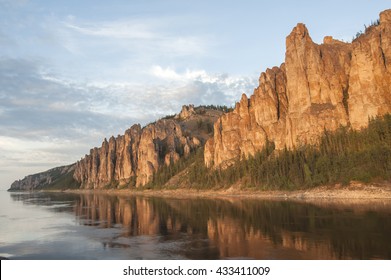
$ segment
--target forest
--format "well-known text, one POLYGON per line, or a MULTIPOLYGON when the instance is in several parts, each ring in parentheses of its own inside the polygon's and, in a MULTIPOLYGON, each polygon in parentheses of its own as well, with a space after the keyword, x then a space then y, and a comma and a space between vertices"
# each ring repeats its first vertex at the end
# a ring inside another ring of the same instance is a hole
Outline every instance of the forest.
POLYGON ((189 188, 202 189, 227 188, 237 183, 243 188, 252 188, 262 190, 288 190, 308 188, 324 185, 330 185, 339 183, 345 185, 352 181, 358 181, 366 183, 391 180, 391 114, 381 117, 370 119, 367 128, 358 131, 347 127, 341 127, 337 130, 332 132, 325 130, 317 145, 305 145, 291 149, 276 150, 273 142, 266 142, 264 148, 253 156, 243 157, 226 169, 216 168, 207 168, 204 164, 202 147, 186 158, 182 158, 176 162, 163 167, 156 172, 151 182, 143 188, 156 188, 179 187, 170 185, 170 179, 177 174, 182 185, 189 188))

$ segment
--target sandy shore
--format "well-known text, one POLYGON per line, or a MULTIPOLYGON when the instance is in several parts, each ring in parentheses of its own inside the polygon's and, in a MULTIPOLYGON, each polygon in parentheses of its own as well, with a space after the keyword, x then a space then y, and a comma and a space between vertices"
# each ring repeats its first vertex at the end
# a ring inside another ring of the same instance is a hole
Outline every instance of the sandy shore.
POLYGON ((341 200, 391 200, 391 183, 386 183, 366 184, 353 182, 346 186, 339 185, 329 186, 324 186, 308 189, 289 191, 265 191, 249 189, 243 189, 232 187, 228 189, 199 190, 182 188, 174 189, 150 190, 135 190, 125 189, 119 190, 115 189, 103 190, 67 190, 64 192, 81 193, 94 193, 120 195, 135 195, 152 196, 173 197, 177 198, 184 197, 226 197, 249 198, 276 199, 311 200, 332 200, 336 199, 341 200))

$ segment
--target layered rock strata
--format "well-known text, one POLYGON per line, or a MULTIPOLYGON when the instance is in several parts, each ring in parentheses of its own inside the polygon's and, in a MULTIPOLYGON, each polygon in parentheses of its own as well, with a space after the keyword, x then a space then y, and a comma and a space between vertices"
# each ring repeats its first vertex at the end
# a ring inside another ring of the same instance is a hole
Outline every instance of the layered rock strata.
POLYGON ((214 125, 215 136, 206 142, 204 158, 207 166, 215 166, 227 167, 240 158, 252 155, 263 148, 267 140, 274 142, 277 149, 292 148, 307 144, 315 144, 324 130, 332 131, 341 126, 349 126, 356 130, 366 126, 369 118, 385 114, 391 112, 391 9, 381 13, 379 23, 367 28, 366 32, 350 43, 341 42, 329 36, 325 37, 322 45, 313 42, 305 25, 299 23, 286 39, 286 51, 285 62, 279 67, 274 67, 261 74, 258 87, 249 99, 244 93, 233 111, 222 116, 214 125))

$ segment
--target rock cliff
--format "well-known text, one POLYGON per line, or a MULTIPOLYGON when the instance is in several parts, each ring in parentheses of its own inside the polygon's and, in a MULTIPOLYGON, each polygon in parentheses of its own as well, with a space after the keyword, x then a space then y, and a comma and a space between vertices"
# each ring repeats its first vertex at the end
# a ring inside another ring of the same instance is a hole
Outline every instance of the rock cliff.
POLYGON ((208 140, 205 146, 204 160, 207 166, 217 165, 224 168, 240 158, 248 156, 262 149, 267 140, 274 142, 276 149, 293 148, 305 144, 315 144, 325 129, 332 131, 341 126, 349 126, 356 130, 366 126, 369 118, 385 114, 391 112, 391 9, 380 13, 380 20, 366 29, 365 33, 349 43, 338 41, 329 36, 325 37, 322 45, 313 42, 305 25, 299 23, 286 39, 286 49, 285 62, 279 67, 268 69, 260 75, 259 85, 249 99, 244 93, 233 111, 220 117, 214 125, 214 137, 208 140))
POLYGON ((190 106, 183 106, 181 113, 173 117, 169 117, 161 119, 143 128, 139 125, 134 125, 122 135, 117 137, 112 137, 108 140, 104 140, 101 147, 91 149, 89 155, 87 155, 76 164, 74 175, 74 179, 80 183, 81 188, 88 188, 97 189, 105 187, 113 187, 116 185, 131 185, 142 186, 149 182, 153 175, 161 166, 170 164, 177 161, 181 156, 187 156, 190 152, 203 145, 212 134, 212 125, 222 113, 220 111, 203 107, 194 108, 191 104, 190 106))
POLYGON ((73 187, 72 184, 72 179, 73 173, 75 169, 75 164, 65 166, 57 167, 44 172, 26 176, 24 179, 18 180, 13 183, 12 184, 9 190, 12 191, 29 191, 42 189, 47 188, 55 188, 64 182, 69 188, 73 187))
POLYGON ((135 124, 122 135, 105 139, 100 147, 91 149, 89 154, 72 166, 62 167, 26 177, 12 184, 11 190, 29 190, 51 186, 59 186, 65 182, 81 188, 96 189, 107 187, 128 186, 142 186, 149 182, 156 171, 164 165, 168 165, 204 145, 204 162, 209 167, 214 166, 227 167, 239 159, 254 154, 262 149, 267 141, 274 142, 276 149, 293 148, 306 144, 316 144, 324 130, 332 131, 343 125, 358 130, 366 126, 369 118, 391 113, 391 9, 380 13, 380 19, 369 27, 357 38, 350 43, 336 40, 327 35, 321 45, 313 42, 305 25, 299 23, 286 38, 286 49, 285 62, 262 73, 259 78, 259 84, 249 99, 244 93, 233 111, 223 114, 224 108, 184 106, 179 114, 166 117, 142 128, 135 124))

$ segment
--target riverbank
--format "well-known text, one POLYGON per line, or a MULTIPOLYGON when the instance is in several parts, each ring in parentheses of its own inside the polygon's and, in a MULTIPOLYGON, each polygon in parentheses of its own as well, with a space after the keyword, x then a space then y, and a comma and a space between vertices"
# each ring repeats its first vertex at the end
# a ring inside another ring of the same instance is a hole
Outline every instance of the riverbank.
POLYGON ((297 190, 275 190, 242 189, 238 186, 233 186, 227 189, 200 190, 183 188, 173 189, 145 189, 141 190, 133 189, 116 189, 94 190, 66 190, 63 192, 76 193, 94 193, 120 195, 135 195, 152 196, 173 197, 177 198, 186 197, 233 197, 250 198, 273 199, 315 200, 334 200, 332 199, 344 200, 348 199, 355 200, 380 199, 391 200, 391 182, 366 184, 358 182, 353 182, 345 186, 339 184, 332 186, 322 186, 313 188, 297 190))

